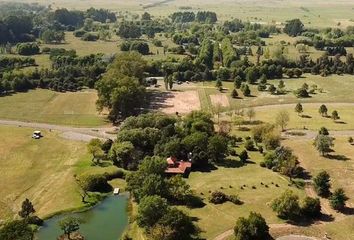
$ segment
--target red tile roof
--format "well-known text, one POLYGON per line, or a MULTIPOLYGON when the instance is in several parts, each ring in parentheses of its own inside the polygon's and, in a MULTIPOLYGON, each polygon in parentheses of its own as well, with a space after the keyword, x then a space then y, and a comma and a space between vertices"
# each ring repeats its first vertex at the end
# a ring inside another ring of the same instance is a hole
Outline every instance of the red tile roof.
POLYGON ((169 165, 175 165, 175 167, 168 167, 165 172, 167 173, 176 174, 183 174, 187 171, 186 170, 191 168, 192 164, 191 162, 181 161, 173 161, 173 158, 168 158, 167 161, 169 165))

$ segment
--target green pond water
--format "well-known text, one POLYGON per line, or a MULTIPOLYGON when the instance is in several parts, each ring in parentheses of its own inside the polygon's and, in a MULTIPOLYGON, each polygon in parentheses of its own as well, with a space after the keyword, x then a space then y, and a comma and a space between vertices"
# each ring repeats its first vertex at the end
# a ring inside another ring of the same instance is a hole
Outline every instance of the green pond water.
POLYGON ((39 229, 37 236, 37 240, 55 240, 63 233, 57 223, 62 219, 68 216, 73 216, 81 219, 85 222, 80 225, 80 233, 85 236, 85 240, 119 240, 128 224, 127 208, 128 199, 128 195, 121 195, 119 196, 112 196, 107 198, 95 207, 85 212, 59 215, 45 221, 44 226, 39 229))

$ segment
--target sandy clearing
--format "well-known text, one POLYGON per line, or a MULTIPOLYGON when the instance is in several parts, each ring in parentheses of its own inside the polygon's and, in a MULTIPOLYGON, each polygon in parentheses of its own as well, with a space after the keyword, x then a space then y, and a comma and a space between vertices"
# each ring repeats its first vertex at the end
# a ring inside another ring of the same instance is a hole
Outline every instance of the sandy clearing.
POLYGON ((217 106, 219 105, 223 107, 229 107, 230 105, 229 101, 227 96, 222 94, 213 94, 215 95, 210 95, 211 103, 212 101, 213 106, 217 106))
POLYGON ((191 91, 177 92, 173 92, 167 97, 161 100, 163 101, 159 103, 159 107, 158 109, 167 114, 174 114, 177 112, 181 114, 185 114, 189 113, 193 111, 200 110, 201 108, 198 92, 190 90, 191 91))

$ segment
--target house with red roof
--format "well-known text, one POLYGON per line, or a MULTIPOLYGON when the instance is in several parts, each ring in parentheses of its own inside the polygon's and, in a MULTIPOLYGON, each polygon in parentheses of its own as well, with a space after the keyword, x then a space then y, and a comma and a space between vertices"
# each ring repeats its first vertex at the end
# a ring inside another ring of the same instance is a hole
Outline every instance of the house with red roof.
POLYGON ((173 157, 171 157, 167 159, 168 167, 165 172, 166 174, 171 175, 176 175, 180 174, 186 177, 188 176, 191 170, 192 164, 190 161, 177 160, 177 158, 173 157))

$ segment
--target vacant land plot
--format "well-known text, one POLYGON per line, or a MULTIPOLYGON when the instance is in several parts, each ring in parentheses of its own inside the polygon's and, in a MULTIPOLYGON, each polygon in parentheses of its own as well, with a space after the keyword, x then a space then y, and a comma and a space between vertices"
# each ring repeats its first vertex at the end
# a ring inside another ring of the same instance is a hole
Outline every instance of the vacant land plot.
MULTIPOLYGON (((196 194, 203 198, 206 204, 203 208, 187 210, 192 216, 198 219, 197 224, 202 230, 202 236, 208 239, 212 239, 216 236, 234 227, 235 222, 239 217, 248 215, 250 211, 255 211, 259 212, 267 219, 268 223, 279 223, 281 222, 270 208, 269 203, 287 189, 291 189, 302 197, 304 196, 304 192, 298 188, 288 186, 288 180, 284 177, 267 169, 259 167, 259 162, 263 159, 262 155, 256 152, 250 152, 250 158, 253 161, 245 166, 240 166, 237 160, 230 160, 229 166, 219 166, 218 169, 207 172, 192 172, 187 182, 196 193, 196 194), (218 190, 230 194, 237 194, 244 203, 243 205, 239 206, 229 203, 219 205, 215 205, 208 202, 208 198, 212 192, 218 190), (240 187, 244 185, 247 186, 242 189, 240 187)), ((238 153, 243 149, 237 149, 238 153)))
POLYGON ((32 90, 25 93, 17 93, 10 96, 4 96, 0 97, 0 119, 6 119, 27 121, 51 123, 53 124, 79 126, 100 126, 105 124, 104 118, 97 113, 96 107, 95 103, 97 99, 97 95, 95 91, 88 91, 72 93, 73 92, 62 93, 46 90, 32 90))
POLYGON ((211 101, 214 107, 218 106, 225 107, 229 107, 229 101, 227 96, 225 95, 219 94, 215 94, 217 95, 210 95, 211 101))
POLYGON ((201 109, 199 97, 197 91, 192 91, 188 90, 186 91, 182 91, 162 92, 158 92, 154 94, 154 98, 152 103, 152 107, 163 112, 167 114, 174 114, 177 112, 181 114, 186 114, 192 111, 201 109))

